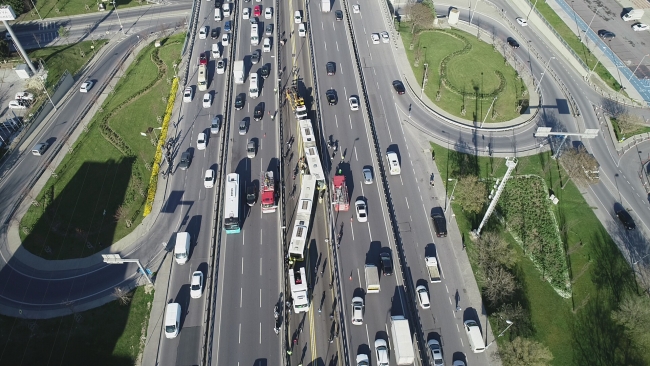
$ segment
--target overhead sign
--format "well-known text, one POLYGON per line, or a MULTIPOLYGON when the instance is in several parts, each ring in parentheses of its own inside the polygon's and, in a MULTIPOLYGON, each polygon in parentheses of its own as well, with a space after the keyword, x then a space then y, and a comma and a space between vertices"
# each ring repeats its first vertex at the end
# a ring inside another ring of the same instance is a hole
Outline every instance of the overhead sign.
POLYGON ((1 6, 0 7, 0 20, 14 20, 16 19, 16 15, 10 5, 3 5, 1 6))
POLYGON ((538 127, 538 128, 534 135, 536 137, 548 137, 548 136, 552 129, 551 127, 538 127))
POLYGON ((124 263, 124 262, 119 254, 103 254, 102 256, 105 263, 112 264, 119 264, 124 263))
POLYGON ((593 138, 597 137, 598 133, 599 133, 599 129, 585 129, 585 131, 583 137, 586 138, 593 138))

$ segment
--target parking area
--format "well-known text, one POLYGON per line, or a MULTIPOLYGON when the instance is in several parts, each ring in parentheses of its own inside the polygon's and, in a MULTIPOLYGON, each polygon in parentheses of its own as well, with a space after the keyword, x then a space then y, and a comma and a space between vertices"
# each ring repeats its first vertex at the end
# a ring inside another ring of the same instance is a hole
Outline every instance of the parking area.
MULTIPOLYGON (((21 110, 21 105, 27 106, 31 105, 29 100, 16 100, 16 94, 26 91, 27 86, 27 82, 19 78, 14 70, 10 67, 0 68, 0 146, 5 146, 9 144, 14 135, 18 132, 23 117, 30 111, 29 106, 21 110), (10 104, 16 108, 9 108, 10 104)), ((23 97, 30 98, 30 94, 22 94, 23 97)))
MULTIPOLYGON (((604 41, 610 48, 639 79, 650 80, 650 56, 645 56, 650 54, 650 30, 634 31, 633 26, 638 23, 650 24, 650 1, 644 0, 565 0, 571 7, 593 31, 600 35, 604 41), (645 11, 640 20, 624 21, 621 16, 632 9, 639 9, 645 11)), ((580 34, 583 38, 586 29, 580 29, 580 34)), ((577 22, 568 26, 576 29, 577 22)))

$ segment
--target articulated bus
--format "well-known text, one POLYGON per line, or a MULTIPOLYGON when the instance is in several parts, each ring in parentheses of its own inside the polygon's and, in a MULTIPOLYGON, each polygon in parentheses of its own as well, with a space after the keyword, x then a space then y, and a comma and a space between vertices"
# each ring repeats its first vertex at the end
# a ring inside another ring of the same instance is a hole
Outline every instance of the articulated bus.
POLYGON ((239 216, 240 208, 239 190, 240 192, 239 181, 239 175, 235 173, 231 173, 226 176, 224 211, 224 226, 227 234, 240 233, 241 229, 239 216))
POLYGON ((198 71, 198 89, 201 91, 206 91, 207 89, 207 77, 208 79, 207 73, 207 69, 206 65, 200 65, 198 71))
POLYGON ((302 177, 300 197, 296 213, 296 217, 289 247, 289 251, 290 261, 301 261, 305 259, 306 244, 311 218, 313 206, 313 202, 315 193, 316 177, 309 175, 303 175, 302 177))

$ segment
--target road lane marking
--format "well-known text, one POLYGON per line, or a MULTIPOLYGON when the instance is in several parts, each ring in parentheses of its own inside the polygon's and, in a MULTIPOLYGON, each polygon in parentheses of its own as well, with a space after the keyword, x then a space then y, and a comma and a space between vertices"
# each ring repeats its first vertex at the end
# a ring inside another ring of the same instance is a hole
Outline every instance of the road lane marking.
POLYGON ((356 146, 354 146, 354 150, 355 158, 356 161, 359 161, 357 151, 356 146))
POLYGON ((351 130, 353 129, 351 117, 351 115, 347 115, 349 116, 349 122, 351 130))
POLYGON ((240 308, 242 307, 243 299, 243 288, 240 288, 240 308))
POLYGON ((355 239, 353 227, 353 220, 351 220, 350 223, 350 227, 351 231, 352 241, 356 240, 355 239))
POLYGON ((241 343, 241 323, 239 323, 238 337, 238 341, 240 345, 241 343))

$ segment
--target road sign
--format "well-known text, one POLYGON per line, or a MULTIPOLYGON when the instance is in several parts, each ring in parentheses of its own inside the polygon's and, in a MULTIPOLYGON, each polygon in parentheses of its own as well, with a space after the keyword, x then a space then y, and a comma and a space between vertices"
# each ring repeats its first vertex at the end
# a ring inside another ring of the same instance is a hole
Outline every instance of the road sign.
POLYGON ((112 264, 120 264, 125 263, 119 254, 105 254, 101 256, 103 257, 105 263, 112 264))
POLYGON ((534 135, 536 137, 548 137, 549 134, 552 128, 550 127, 538 127, 538 128, 534 135))
POLYGON ((598 133, 599 133, 599 129, 585 129, 584 135, 581 137, 588 138, 593 138, 597 137, 598 133))

